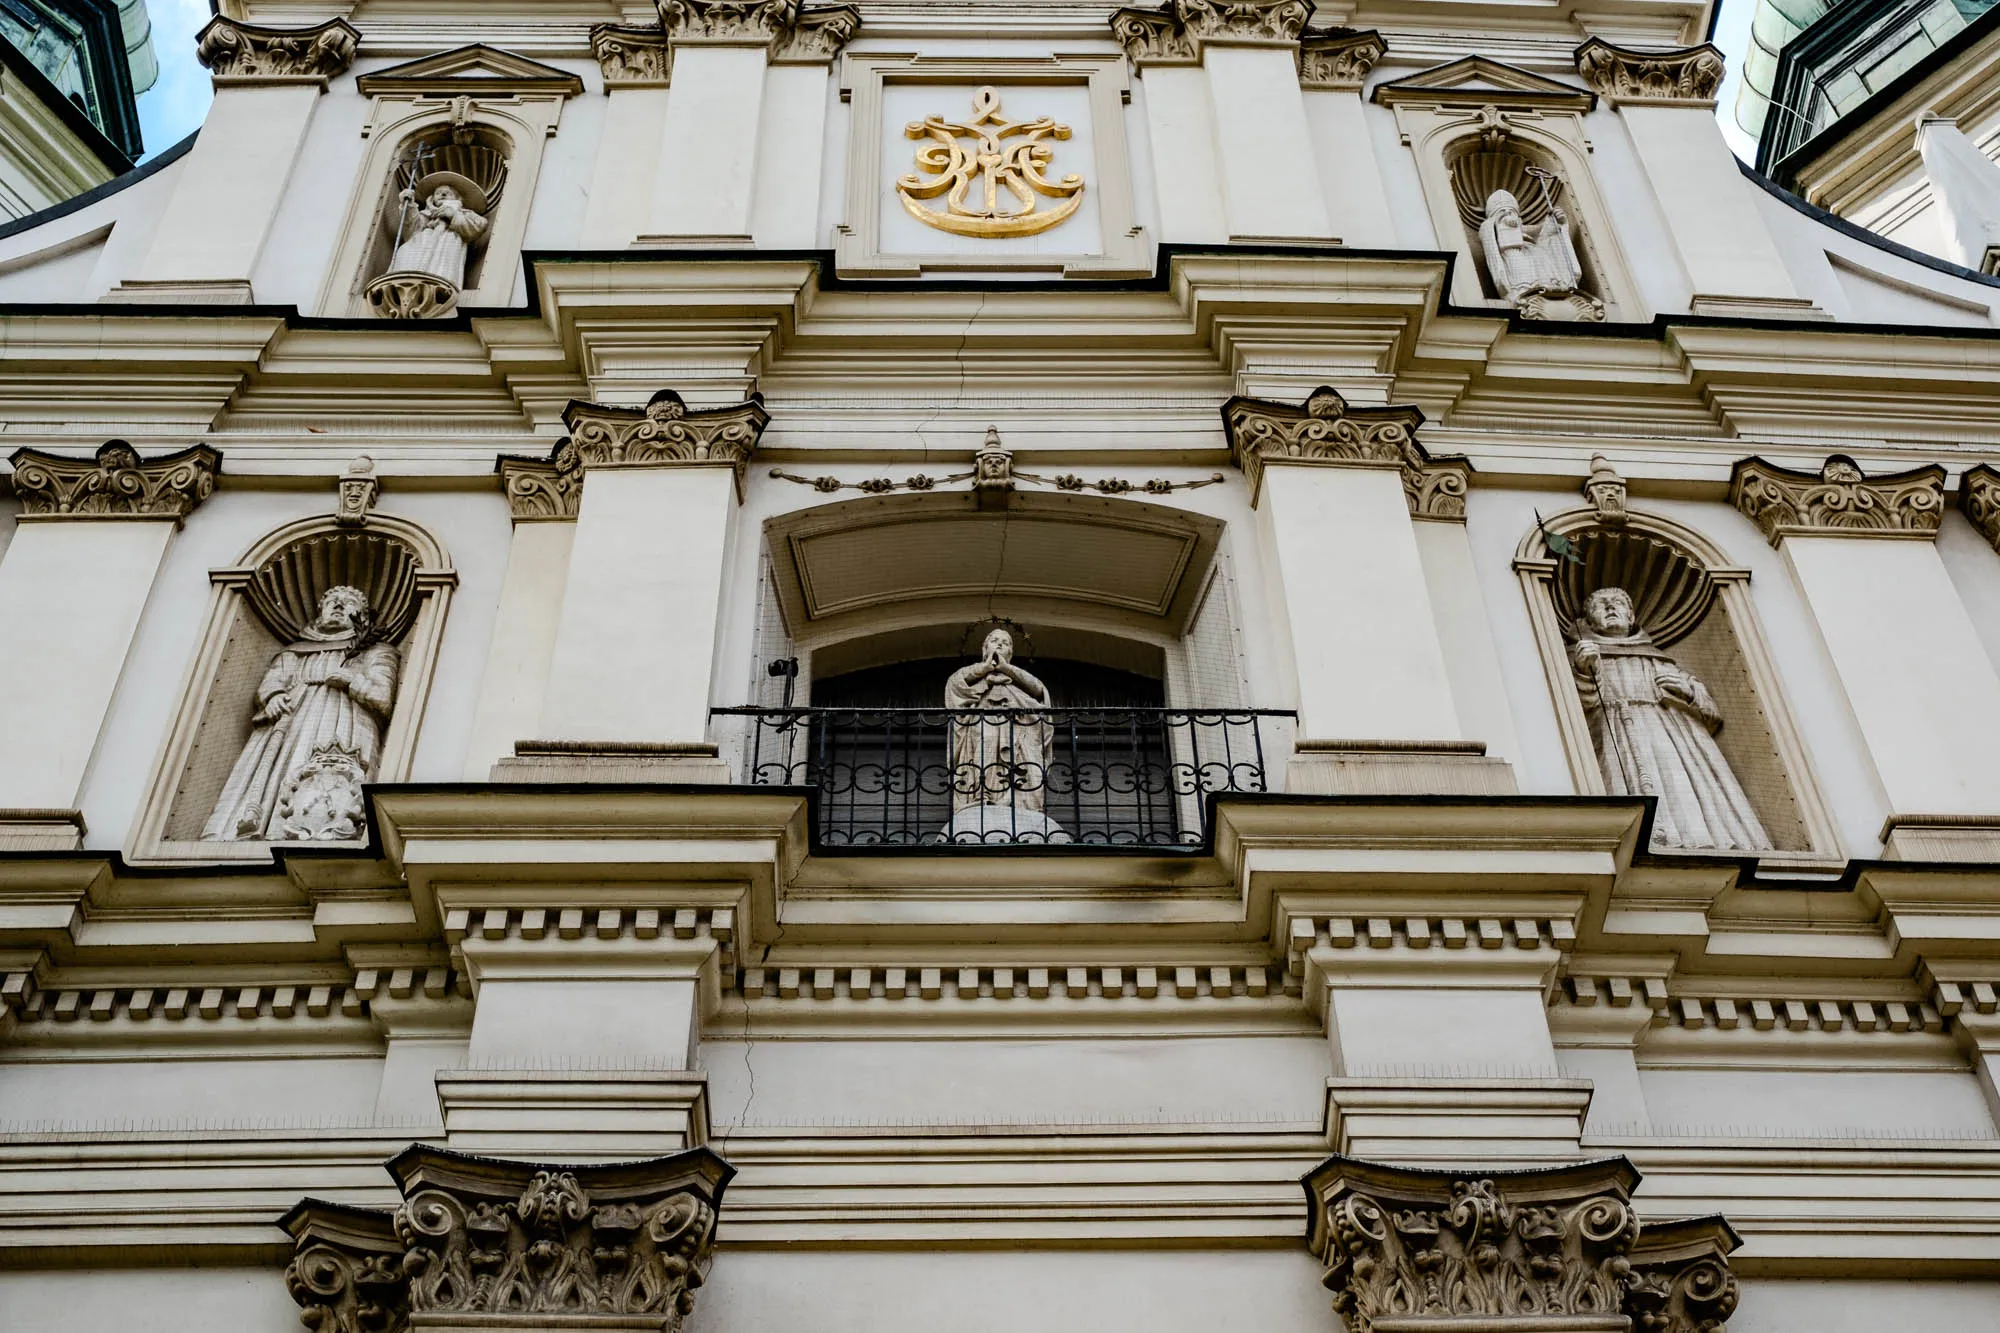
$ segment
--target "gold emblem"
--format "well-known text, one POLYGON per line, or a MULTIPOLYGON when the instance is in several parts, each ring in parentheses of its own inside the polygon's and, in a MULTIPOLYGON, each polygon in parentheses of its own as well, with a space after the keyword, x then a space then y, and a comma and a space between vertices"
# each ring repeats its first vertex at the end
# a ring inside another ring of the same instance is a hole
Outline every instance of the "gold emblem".
POLYGON ((1052 182, 1044 174, 1054 154, 1046 139, 1067 140, 1072 129, 1047 117, 1027 122, 1009 121, 1002 116, 1000 98, 994 87, 983 87, 975 94, 971 119, 956 123, 935 115, 906 125, 906 138, 931 140, 914 155, 919 173, 900 177, 896 188, 906 210, 924 224, 957 235, 987 238, 1035 235, 1058 225, 1078 209, 1085 182, 1074 173, 1052 182), (924 202, 944 196, 943 209, 927 207, 924 202), (1039 209, 1043 199, 1062 201, 1045 210, 1039 209), (1015 206, 1003 207, 1003 190, 1015 206), (961 140, 977 141, 969 149, 961 140))

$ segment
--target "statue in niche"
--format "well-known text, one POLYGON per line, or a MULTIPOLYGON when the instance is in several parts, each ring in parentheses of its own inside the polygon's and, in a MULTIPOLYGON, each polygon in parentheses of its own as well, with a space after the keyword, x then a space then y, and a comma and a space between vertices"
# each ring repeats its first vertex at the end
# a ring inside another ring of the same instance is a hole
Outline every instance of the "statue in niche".
POLYGON ((1071 840, 1043 811, 1047 784, 1046 762, 1054 732, 1046 717, 1016 712, 1051 708, 1050 692, 1038 678, 1013 662, 1014 639, 1007 629, 995 627, 984 639, 980 660, 953 672, 945 687, 945 708, 1011 714, 952 721, 950 727, 951 773, 954 819, 947 833, 955 839, 968 834, 973 840, 1012 840, 1021 835, 1053 842, 1071 840))
POLYGON ((486 193, 470 179, 454 171, 432 171, 399 192, 400 217, 395 247, 387 270, 368 285, 368 296, 378 312, 393 318, 421 318, 449 313, 463 287, 470 251, 484 239, 488 229, 486 193))
POLYGON ((252 731, 203 830, 207 840, 332 841, 357 839, 362 833, 361 786, 373 773, 397 690, 400 659, 397 648, 374 638, 374 614, 363 591, 343 584, 329 589, 321 596, 317 616, 302 637, 276 653, 257 689, 252 731))
POLYGON ((1579 692, 1597 740, 1600 764, 1609 794, 1657 796, 1652 838, 1655 847, 1696 850, 1769 850, 1772 842, 1714 738, 1724 721, 1704 684, 1664 652, 1637 623, 1633 600, 1623 588, 1606 587, 1589 594, 1571 655, 1579 692))
POLYGON ((1552 200, 1542 221, 1530 227, 1524 220, 1519 202, 1511 192, 1500 188, 1488 195, 1479 232, 1484 257, 1493 282, 1510 304, 1533 319, 1549 317, 1551 297, 1581 320, 1596 321, 1604 319, 1603 303, 1582 290, 1583 272, 1570 236, 1566 212, 1552 200))

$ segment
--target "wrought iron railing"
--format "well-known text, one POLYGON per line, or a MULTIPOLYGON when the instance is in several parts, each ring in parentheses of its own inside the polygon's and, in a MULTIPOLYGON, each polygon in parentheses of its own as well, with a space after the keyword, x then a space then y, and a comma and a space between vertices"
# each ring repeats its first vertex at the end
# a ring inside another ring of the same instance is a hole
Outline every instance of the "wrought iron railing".
POLYGON ((1267 730, 1293 713, 1258 709, 1200 710, 1133 707, 1018 710, 771 708, 715 709, 721 718, 741 719, 742 774, 748 784, 805 787, 815 792, 816 833, 821 845, 909 847, 1075 845, 1154 849, 1195 847, 1205 843, 1215 793, 1266 791, 1267 730))

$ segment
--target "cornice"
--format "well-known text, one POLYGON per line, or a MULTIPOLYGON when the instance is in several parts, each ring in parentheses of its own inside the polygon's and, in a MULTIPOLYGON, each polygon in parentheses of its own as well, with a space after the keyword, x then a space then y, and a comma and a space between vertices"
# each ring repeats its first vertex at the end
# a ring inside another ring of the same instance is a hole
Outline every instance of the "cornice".
POLYGON ((1340 29, 1306 33, 1300 44, 1299 57, 1300 87, 1310 90, 1359 91, 1370 72, 1387 51, 1387 44, 1378 32, 1340 29))
POLYGON ((1313 13, 1313 0, 1167 0, 1156 8, 1125 8, 1117 10, 1110 19, 1113 35, 1126 49, 1129 57, 1136 66, 1198 63, 1205 48, 1211 45, 1296 47, 1313 13))
POLYGON ((146 461, 125 441, 112 439, 98 448, 93 458, 85 460, 22 447, 11 454, 14 490, 26 517, 60 519, 171 519, 178 525, 213 492, 223 458, 208 445, 198 445, 146 461))
POLYGON ((1375 87, 1371 98, 1380 105, 1435 105, 1476 108, 1490 105, 1505 108, 1582 112, 1590 110, 1597 101, 1595 93, 1486 57, 1473 54, 1375 87))
POLYGON ((1712 44, 1658 51, 1631 49, 1592 37, 1575 49, 1576 67, 1586 83, 1613 105, 1670 105, 1712 110, 1716 92, 1725 72, 1724 54, 1712 44))
POLYGON ((355 55, 361 33, 344 19, 332 19, 310 28, 277 28, 257 26, 217 14, 197 33, 196 59, 211 72, 215 85, 313 84, 323 88, 329 80, 345 72, 355 55))
POLYGON ((1738 461, 1732 473, 1730 501, 1777 546, 1788 536, 1906 537, 1932 541, 1942 520, 1944 468, 1934 465, 1872 478, 1866 477, 1851 457, 1831 455, 1817 474, 1784 469, 1757 457, 1738 461))
POLYGON ((1412 517, 1463 521, 1471 467, 1464 459, 1432 460, 1414 437, 1423 417, 1421 410, 1410 406, 1351 408, 1332 387, 1322 386, 1298 406, 1238 396, 1223 404, 1222 412, 1234 459, 1250 484, 1253 506, 1261 494, 1265 469, 1273 463, 1396 468, 1400 473, 1412 517))
POLYGON ((574 74, 499 48, 475 42, 358 76, 355 87, 365 96, 385 95, 455 97, 537 96, 567 98, 581 94, 583 81, 574 74))
MULTIPOLYGON (((770 417, 756 395, 735 407, 690 410, 677 392, 668 389, 657 392, 642 410, 572 401, 563 414, 572 434, 567 447, 573 450, 579 468, 693 465, 727 465, 733 470, 740 497, 744 473, 770 417)), ((564 446, 559 445, 550 462, 561 471, 564 446)))

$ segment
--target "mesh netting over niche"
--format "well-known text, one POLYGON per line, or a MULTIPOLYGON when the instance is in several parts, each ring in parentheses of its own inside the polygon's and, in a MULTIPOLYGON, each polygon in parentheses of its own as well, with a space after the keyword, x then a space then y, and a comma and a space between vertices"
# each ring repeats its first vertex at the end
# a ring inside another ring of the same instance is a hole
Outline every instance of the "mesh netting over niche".
POLYGON ((375 637, 394 644, 407 633, 416 616, 418 553, 401 540, 373 532, 340 532, 310 536, 290 544, 259 566, 245 588, 250 603, 281 643, 296 640, 316 617, 321 597, 332 587, 347 585, 363 591, 376 617, 375 637))
POLYGON ((1580 562, 1559 561, 1552 591, 1555 609, 1565 638, 1574 640, 1574 627, 1590 594, 1605 587, 1621 587, 1632 597, 1638 623, 1663 649, 1688 636, 1701 624, 1715 597, 1716 584, 1699 561, 1661 537, 1638 531, 1590 528, 1568 534, 1580 562))

